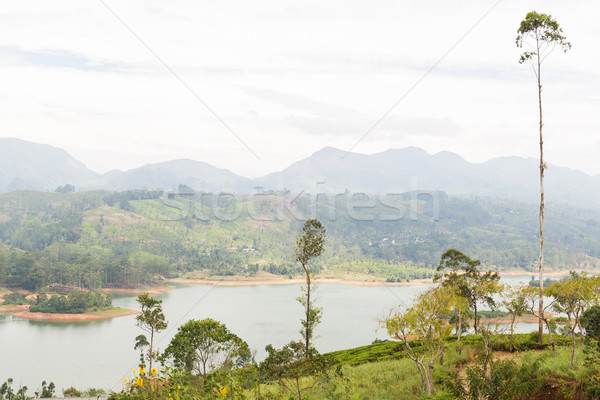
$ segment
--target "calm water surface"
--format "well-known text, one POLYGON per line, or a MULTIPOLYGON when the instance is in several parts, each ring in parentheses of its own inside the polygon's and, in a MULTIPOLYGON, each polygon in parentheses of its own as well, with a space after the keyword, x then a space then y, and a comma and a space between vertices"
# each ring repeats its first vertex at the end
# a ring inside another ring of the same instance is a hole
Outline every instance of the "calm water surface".
MULTIPOLYGON (((134 316, 84 322, 44 322, 19 319, 0 312, 0 384, 11 376, 15 382, 12 386, 27 385, 32 393, 43 380, 56 382, 57 394, 62 394, 62 389, 72 386, 82 390, 91 387, 120 390, 123 377, 131 377, 131 371, 137 364, 139 353, 133 350, 134 337, 144 332, 135 326, 134 316)), ((213 318, 225 323, 230 330, 245 340, 256 353, 257 360, 264 359, 264 347, 269 344, 279 347, 300 336, 299 332, 302 309, 295 299, 300 295, 300 285, 265 285, 228 287, 218 286, 195 285, 179 287, 156 297, 163 300, 163 309, 170 326, 155 339, 159 348, 164 349, 180 325, 191 319, 213 318)), ((377 332, 378 320, 393 308, 401 304, 408 304, 415 294, 424 289, 424 285, 365 287, 324 283, 318 285, 317 296, 318 305, 324 308, 322 323, 317 327, 315 344, 320 353, 370 344, 375 338, 385 339, 388 335, 383 331, 377 332)), ((117 296, 112 303, 117 306, 138 309, 134 296, 117 296)), ((530 276, 504 277, 506 283, 528 281, 530 276)), ((528 332, 536 328, 537 324, 522 324, 518 330, 528 332)))

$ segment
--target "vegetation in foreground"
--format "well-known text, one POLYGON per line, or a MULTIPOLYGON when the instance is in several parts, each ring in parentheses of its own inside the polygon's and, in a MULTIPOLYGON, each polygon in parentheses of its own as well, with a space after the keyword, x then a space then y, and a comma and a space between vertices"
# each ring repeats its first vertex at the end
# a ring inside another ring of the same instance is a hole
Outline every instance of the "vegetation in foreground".
MULTIPOLYGON (((321 255, 325 232, 316 221, 308 220, 296 243, 296 257, 307 270, 307 282, 299 301, 305 311, 301 331, 303 341, 293 341, 279 350, 267 345, 268 357, 258 364, 251 357, 246 343, 215 320, 190 321, 182 326, 163 354, 141 353, 139 367, 120 393, 111 394, 112 399, 315 399, 396 399, 401 398, 462 399, 569 398, 592 399, 600 395, 600 277, 574 273, 544 289, 542 294, 550 299, 544 306, 567 315, 568 324, 559 333, 546 314, 541 315, 549 332, 538 342, 538 333, 515 335, 512 322, 508 329, 480 318, 477 304, 485 303, 494 309, 499 295, 513 323, 516 317, 536 308, 540 288, 528 286, 507 288, 500 284, 497 273, 482 270, 479 262, 454 249, 448 250, 441 258, 435 285, 415 297, 412 305, 401 309, 380 323, 397 342, 385 341, 360 348, 320 355, 312 345, 312 334, 320 319, 320 310, 308 297, 310 281, 310 260, 321 255), (161 368, 145 368, 154 359, 161 360, 161 368), (463 335, 472 321, 475 335, 463 335)), ((141 295, 138 299, 143 310, 138 318, 151 322, 146 316, 152 316, 157 326, 166 327, 158 299, 153 309, 143 308, 148 298, 141 295)), ((136 348, 146 338, 142 335, 136 338, 136 348)))
MULTIPOLYGON (((569 398, 592 399, 600 396, 600 277, 572 272, 570 276, 542 289, 542 295, 549 299, 543 308, 566 314, 568 323, 559 333, 546 314, 540 315, 549 331, 542 343, 538 342, 537 332, 527 335, 515 335, 512 323, 506 334, 499 325, 482 318, 477 304, 486 303, 494 311, 502 304, 513 321, 527 311, 535 312, 540 293, 540 288, 528 286, 507 288, 500 284, 497 273, 482 270, 481 263, 453 248, 442 255, 435 279, 437 283, 415 297, 411 306, 401 308, 380 323, 397 342, 382 342, 361 348, 320 355, 312 344, 315 328, 321 320, 320 309, 309 296, 312 279, 311 263, 324 252, 325 230, 317 220, 308 220, 296 241, 295 256, 306 271, 306 283, 298 300, 304 311, 300 332, 303 341, 293 341, 279 349, 267 345, 268 358, 259 363, 255 362, 245 342, 223 324, 215 320, 189 321, 182 325, 163 353, 153 347, 154 334, 169 326, 162 310, 162 301, 143 294, 137 297, 142 312, 136 317, 136 324, 150 336, 137 335, 133 347, 140 350, 139 368, 132 371, 132 377, 124 379, 122 392, 110 394, 112 399, 352 399, 373 398, 382 399, 413 398, 458 399, 569 398), (476 334, 464 335, 471 327, 476 334)), ((26 398, 26 389, 21 388, 21 398, 26 398)))

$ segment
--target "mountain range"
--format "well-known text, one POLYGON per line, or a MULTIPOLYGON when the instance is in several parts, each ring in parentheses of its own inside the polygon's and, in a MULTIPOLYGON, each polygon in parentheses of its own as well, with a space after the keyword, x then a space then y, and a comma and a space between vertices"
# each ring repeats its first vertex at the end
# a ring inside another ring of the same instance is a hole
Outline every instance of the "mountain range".
MULTIPOLYGON (((370 155, 350 153, 331 147, 326 147, 280 171, 255 179, 249 179, 201 161, 182 159, 151 164, 125 171, 114 170, 103 174, 96 174, 61 148, 10 138, 0 138, 0 193, 23 189, 53 191, 60 185, 71 184, 79 190, 104 189, 108 190, 155 189, 176 190, 180 183, 199 191, 249 193, 259 190, 289 190, 294 193, 323 193, 362 192, 371 194, 400 193, 415 190, 440 190, 450 195, 501 198, 532 202, 539 202, 539 185, 538 160, 532 158, 502 157, 479 163, 472 163, 451 152, 428 153, 417 147, 393 149, 370 155)), ((550 165, 545 177, 546 202, 600 210, 600 176, 591 176, 577 170, 550 165)))

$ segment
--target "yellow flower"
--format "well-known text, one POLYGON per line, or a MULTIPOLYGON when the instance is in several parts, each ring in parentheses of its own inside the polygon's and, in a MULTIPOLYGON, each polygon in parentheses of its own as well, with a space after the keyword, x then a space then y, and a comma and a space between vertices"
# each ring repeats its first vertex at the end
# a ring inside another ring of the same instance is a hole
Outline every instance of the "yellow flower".
POLYGON ((145 367, 142 367, 139 369, 139 373, 142 375, 146 374, 145 373, 145 367))
POLYGON ((136 369, 132 369, 132 373, 135 374, 136 373, 136 369))
POLYGON ((141 387, 143 384, 143 379, 139 378, 138 377, 136 382, 137 386, 141 387))
POLYGON ((157 372, 156 368, 152 368, 151 370, 151 374, 155 376, 156 374, 157 376, 157 372))
POLYGON ((123 378, 123 382, 127 382, 127 378, 123 378))
POLYGON ((220 387, 220 392, 222 397, 223 397, 227 394, 228 390, 228 388, 226 387, 222 387, 221 389, 220 387))

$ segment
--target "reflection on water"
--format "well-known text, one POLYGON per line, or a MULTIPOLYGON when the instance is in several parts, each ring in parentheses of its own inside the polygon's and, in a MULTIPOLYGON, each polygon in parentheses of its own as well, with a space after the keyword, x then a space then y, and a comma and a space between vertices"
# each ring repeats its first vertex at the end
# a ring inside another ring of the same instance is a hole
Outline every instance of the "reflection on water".
MULTIPOLYGON (((0 313, 0 383, 9 377, 15 378, 15 386, 23 384, 35 390, 42 380, 55 381, 59 395, 62 389, 72 386, 82 389, 93 387, 120 389, 122 377, 131 375, 131 368, 136 366, 139 354, 133 350, 134 337, 143 332, 135 326, 134 316, 92 321, 62 322, 33 321, 16 318, 0 313)), ((158 347, 164 349, 179 326, 189 319, 213 318, 223 322, 235 333, 246 341, 257 354, 258 361, 265 356, 264 348, 268 343, 279 347, 300 336, 299 332, 302 309, 296 300, 300 293, 300 285, 263 285, 230 287, 199 285, 190 286, 180 285, 177 289, 156 296, 162 300, 169 327, 156 338, 158 347)), ((389 286, 367 287, 323 283, 318 286, 317 295, 318 306, 323 307, 323 322, 317 327, 315 344, 319 351, 324 352, 370 344, 375 338, 387 338, 384 331, 377 331, 378 321, 396 306, 409 304, 414 295, 422 290, 425 286, 389 286)), ((137 309, 135 296, 115 295, 114 306, 137 309)), ((530 281, 528 276, 502 278, 504 282, 514 283, 530 281)), ((522 324, 516 329, 520 332, 529 332, 537 328, 537 324, 522 324)))

